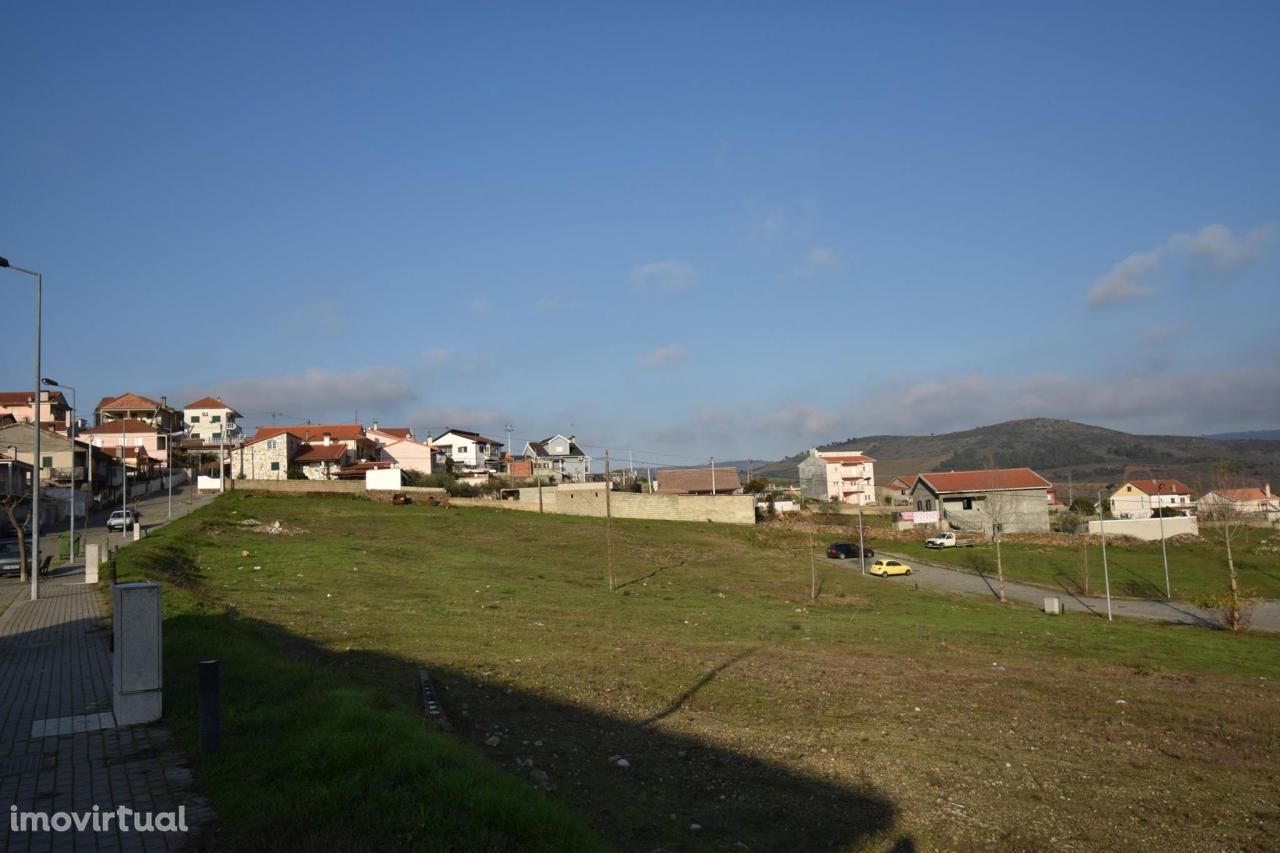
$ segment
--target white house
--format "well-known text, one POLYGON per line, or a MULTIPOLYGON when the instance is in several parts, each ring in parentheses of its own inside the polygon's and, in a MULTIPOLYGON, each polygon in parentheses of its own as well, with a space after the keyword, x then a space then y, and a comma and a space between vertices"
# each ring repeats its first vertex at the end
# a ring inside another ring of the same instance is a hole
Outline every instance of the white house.
POLYGON ((585 482, 589 479, 591 458, 575 443, 576 437, 557 434, 541 441, 531 441, 526 443, 523 453, 524 458, 533 461, 533 476, 548 476, 557 478, 560 482, 585 482))
POLYGON ((455 429, 449 429, 430 442, 444 451, 456 468, 476 470, 495 467, 499 464, 500 453, 503 443, 470 431, 455 429))
POLYGON ((215 397, 206 397, 187 405, 183 410, 184 420, 190 438, 199 440, 207 444, 215 444, 220 442, 233 443, 242 437, 242 431, 237 421, 242 415, 215 397))
POLYGON ((1262 487, 1228 488, 1216 489, 1203 495, 1196 504, 1201 515, 1208 517, 1225 510, 1238 515, 1273 522, 1280 521, 1280 495, 1273 494, 1269 482, 1262 487))
POLYGON ((799 476, 802 495, 807 498, 821 500, 835 499, 845 503, 857 505, 872 505, 876 503, 874 476, 874 459, 856 450, 822 452, 815 449, 810 450, 808 456, 799 464, 799 476))
POLYGON ((367 436, 378 446, 380 459, 390 461, 402 470, 415 470, 425 474, 431 474, 433 469, 433 456, 437 451, 431 444, 417 441, 411 428, 379 427, 376 421, 372 428, 367 431, 367 436))
POLYGON ((1175 479, 1147 479, 1128 481, 1111 494, 1109 501, 1112 516, 1118 519, 1137 518, 1151 518, 1156 509, 1170 508, 1181 514, 1190 514, 1195 506, 1191 498, 1191 491, 1186 485, 1175 479))

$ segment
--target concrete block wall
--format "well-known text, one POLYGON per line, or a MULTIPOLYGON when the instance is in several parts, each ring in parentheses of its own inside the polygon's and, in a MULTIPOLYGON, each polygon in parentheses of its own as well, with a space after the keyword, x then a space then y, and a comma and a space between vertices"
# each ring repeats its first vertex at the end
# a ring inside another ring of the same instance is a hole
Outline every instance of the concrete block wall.
MULTIPOLYGON (((609 496, 613 517, 624 518, 750 524, 755 524, 754 496, 749 495, 700 496, 639 494, 631 492, 614 492, 609 496)), ((564 484, 553 488, 545 487, 541 490, 544 512, 604 517, 605 513, 605 484, 564 484)), ((538 504, 538 491, 537 487, 520 489, 520 509, 530 508, 536 511, 538 504)))

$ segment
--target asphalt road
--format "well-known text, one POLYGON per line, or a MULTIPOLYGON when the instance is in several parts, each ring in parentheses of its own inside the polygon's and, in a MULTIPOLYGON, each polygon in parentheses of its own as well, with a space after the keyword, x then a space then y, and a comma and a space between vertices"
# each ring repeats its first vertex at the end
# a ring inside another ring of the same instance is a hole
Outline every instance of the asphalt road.
MULTIPOLYGON (((915 584, 921 589, 950 593, 974 595, 998 599, 998 581, 994 575, 976 573, 884 550, 876 555, 898 559, 914 568, 912 575, 883 578, 866 575, 869 582, 915 584)), ((1113 616, 1145 619, 1177 624, 1187 624, 1218 629, 1223 626, 1217 616, 1193 605, 1177 601, 1122 599, 1113 596, 1111 606, 1113 616)), ((1046 597, 1059 597, 1066 612, 1088 612, 1105 619, 1107 615, 1106 598, 1079 595, 1065 588, 1048 588, 1006 581, 1006 594, 1009 599, 1029 603, 1042 608, 1046 597)), ((1251 629, 1280 633, 1280 601, 1267 600, 1252 609, 1251 629)), ((858 560, 847 560, 839 562, 858 572, 858 560)))

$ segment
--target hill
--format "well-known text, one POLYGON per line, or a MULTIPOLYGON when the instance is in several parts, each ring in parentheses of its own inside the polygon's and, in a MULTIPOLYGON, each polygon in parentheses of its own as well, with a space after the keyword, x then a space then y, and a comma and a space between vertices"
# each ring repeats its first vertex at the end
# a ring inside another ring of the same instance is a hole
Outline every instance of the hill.
POLYGON ((1255 440, 1280 441, 1280 430, 1258 430, 1260 431, 1237 432, 1214 434, 1204 436, 1205 438, 1221 440, 1255 440))
MULTIPOLYGON (((876 483, 886 483, 895 476, 933 470, 962 470, 993 467, 1030 467, 1053 482, 1072 482, 1085 486, 1119 482, 1131 475, 1179 478, 1197 491, 1212 487, 1215 467, 1228 462, 1239 477, 1250 483, 1280 483, 1280 441, 1245 440, 1165 435, 1136 435, 1066 420, 1038 418, 1012 421, 953 433, 924 436, 870 436, 850 439, 821 446, 821 450, 859 449, 876 459, 876 483)), ((795 481, 802 453, 759 468, 759 475, 779 481, 795 481)))

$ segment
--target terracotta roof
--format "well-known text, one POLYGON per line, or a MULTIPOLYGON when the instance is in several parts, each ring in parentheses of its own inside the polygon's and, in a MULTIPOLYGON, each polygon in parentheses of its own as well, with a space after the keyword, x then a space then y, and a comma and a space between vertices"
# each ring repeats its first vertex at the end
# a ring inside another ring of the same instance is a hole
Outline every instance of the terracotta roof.
POLYGON ((1184 494, 1191 495, 1191 490, 1186 485, 1175 479, 1147 479, 1145 480, 1132 480, 1127 483, 1148 495, 1167 494, 1177 495, 1184 494))
POLYGON ((384 470, 393 468, 393 463, 386 461, 367 461, 352 464, 339 469, 338 474, 338 479, 363 479, 366 471, 373 470, 384 470))
MULTIPOLYGON (((463 430, 450 428, 440 435, 442 439, 445 435, 452 434, 471 440, 478 443, 484 443, 503 447, 503 443, 494 439, 488 438, 474 432, 463 430)), ((440 440, 437 437, 436 441, 440 440)))
MULTIPOLYGON (((712 492, 712 468, 703 469, 675 469, 659 471, 655 477, 657 484, 656 494, 686 494, 696 492, 712 492)), ((714 469, 714 484, 716 492, 730 493, 742 487, 737 469, 730 467, 714 469)))
POLYGON ((135 419, 125 419, 117 421, 113 421, 94 427, 77 430, 77 435, 115 435, 135 433, 149 433, 154 434, 159 431, 147 422, 135 419))
POLYGON ((213 409, 226 410, 238 417, 242 416, 232 408, 220 400, 211 396, 207 396, 185 406, 185 410, 199 409, 204 410, 213 409))
POLYGON ((875 462, 873 458, 861 454, 851 455, 837 455, 833 454, 819 453, 818 458, 830 464, 858 464, 868 462, 875 462))
POLYGON ((412 431, 411 428, 406 427, 404 428, 379 427, 374 431, 401 439, 409 439, 412 431))
POLYGON ((254 436, 246 444, 255 443, 264 439, 287 433, 304 442, 323 441, 323 433, 329 433, 332 441, 342 441, 355 440, 366 436, 363 427, 359 424, 341 424, 331 425, 317 424, 313 425, 260 427, 254 436))
POLYGON ((155 409, 160 407, 160 403, 140 395, 128 392, 116 398, 104 398, 97 408, 100 410, 122 410, 155 409))
POLYGON ((328 445, 318 444, 308 445, 304 444, 292 461, 299 462, 311 462, 334 461, 341 460, 347 451, 347 447, 343 444, 332 444, 328 445))
POLYGON ((920 473, 917 482, 923 482, 936 494, 967 492, 982 492, 1019 489, 1048 489, 1051 484, 1029 468, 1014 468, 973 471, 920 473))
POLYGON ((1264 501, 1276 499, 1277 495, 1267 495, 1263 489, 1255 487, 1250 487, 1246 488, 1217 489, 1210 493, 1234 501, 1264 501))
MULTIPOLYGON (((33 398, 32 390, 25 391, 6 391, 0 392, 0 406, 28 406, 33 398)), ((68 402, 61 391, 49 392, 49 397, 48 401, 42 400, 42 403, 53 402, 65 408, 69 408, 68 402)))
POLYGON ((918 479, 918 475, 905 475, 895 478, 895 482, 901 481, 908 490, 914 487, 918 479))

